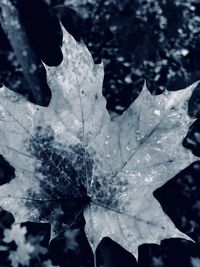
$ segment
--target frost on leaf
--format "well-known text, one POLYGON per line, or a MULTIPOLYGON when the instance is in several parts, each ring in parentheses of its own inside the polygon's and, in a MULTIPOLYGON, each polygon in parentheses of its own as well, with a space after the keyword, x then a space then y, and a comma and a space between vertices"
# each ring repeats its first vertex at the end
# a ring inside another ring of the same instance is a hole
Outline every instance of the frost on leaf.
POLYGON ((191 122, 187 114, 187 104, 195 84, 185 90, 161 95, 156 97, 151 95, 145 85, 141 94, 122 116, 111 119, 105 107, 105 101, 102 95, 103 65, 95 65, 86 47, 82 44, 77 44, 70 35, 64 32, 64 38, 63 49, 64 59, 61 65, 57 67, 46 67, 48 76, 48 82, 52 92, 52 99, 48 108, 41 107, 28 103, 20 99, 16 102, 5 87, 1 89, 0 105, 4 118, 0 123, 1 140, 0 151, 15 169, 16 178, 9 183, 0 187, 0 205, 14 214, 17 221, 31 220, 52 223, 55 232, 65 225, 72 225, 83 211, 86 221, 86 234, 91 245, 94 250, 102 238, 108 236, 136 255, 138 245, 148 242, 158 243, 162 239, 175 236, 185 237, 164 213, 158 202, 153 197, 152 192, 159 187, 194 160, 194 156, 181 145, 182 141, 191 122))

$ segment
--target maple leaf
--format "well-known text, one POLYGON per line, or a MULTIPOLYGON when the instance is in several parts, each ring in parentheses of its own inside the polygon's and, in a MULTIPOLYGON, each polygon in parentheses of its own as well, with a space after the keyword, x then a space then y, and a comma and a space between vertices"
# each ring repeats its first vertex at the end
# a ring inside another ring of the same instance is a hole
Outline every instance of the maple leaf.
POLYGON ((17 249, 12 251, 10 251, 9 260, 10 258, 13 267, 17 267, 21 265, 20 264, 27 266, 29 265, 31 257, 30 255, 34 250, 34 248, 30 243, 26 242, 25 234, 27 232, 25 227, 21 227, 20 225, 13 225, 11 229, 6 229, 4 232, 4 238, 3 240, 5 243, 9 243, 13 241, 16 243, 17 247, 17 249))
POLYGON ((4 237, 3 241, 7 243, 9 243, 13 241, 18 245, 24 244, 25 242, 25 236, 26 232, 27 232, 25 227, 21 227, 20 225, 12 225, 12 228, 10 229, 6 229, 4 232, 4 237))
POLYGON ((191 262, 193 267, 198 267, 200 264, 200 259, 198 258, 191 257, 191 262))
POLYGON ((149 91, 157 93, 162 92, 166 89, 170 90, 186 88, 195 81, 199 79, 199 60, 199 41, 198 37, 199 31, 199 5, 198 1, 186 1, 176 0, 172 1, 160 0, 150 0, 146 1, 140 0, 131 1, 93 0, 83 1, 77 0, 65 1, 63 0, 58 2, 53 1, 56 9, 56 3, 58 4, 57 8, 61 21, 64 26, 74 37, 78 41, 82 38, 93 56, 95 63, 98 63, 104 60, 104 67, 105 73, 103 85, 103 90, 107 100, 107 108, 122 114, 125 109, 136 99, 143 86, 143 80, 146 79, 149 91))
POLYGON ((120 116, 110 117, 105 107, 105 101, 102 95, 103 65, 95 65, 90 54, 83 43, 79 44, 64 30, 63 50, 64 58, 62 65, 55 67, 46 67, 49 85, 52 91, 52 99, 48 108, 40 107, 30 103, 4 87, 0 92, 0 110, 2 115, 1 126, 1 138, 0 151, 15 169, 16 178, 9 183, 0 187, 0 205, 14 214, 17 223, 25 220, 46 221, 52 222, 55 229, 65 224, 73 224, 83 210, 86 222, 85 230, 93 250, 104 236, 108 236, 136 255, 138 246, 145 242, 159 243, 160 240, 169 237, 187 237, 179 231, 165 214, 160 205, 153 197, 153 191, 160 186, 193 161, 195 157, 181 145, 182 141, 192 120, 187 116, 187 103, 196 84, 184 90, 154 97, 150 94, 144 85, 143 91, 134 103, 120 116))
POLYGON ((64 234, 66 238, 66 244, 65 248, 66 252, 71 249, 71 250, 75 250, 75 252, 78 248, 78 244, 76 239, 80 231, 80 229, 72 229, 74 230, 69 231, 71 230, 66 230, 65 234, 64 234))
POLYGON ((36 263, 41 263, 41 256, 46 256, 48 251, 47 247, 48 241, 48 235, 50 239, 50 233, 46 232, 50 230, 47 224, 40 224, 27 222, 20 224, 12 224, 11 228, 5 229, 3 233, 4 237, 1 241, 1 252, 7 252, 7 255, 1 254, 1 262, 2 266, 10 266, 9 262, 6 259, 10 260, 12 266, 17 267, 22 265, 25 266, 29 266, 36 263))

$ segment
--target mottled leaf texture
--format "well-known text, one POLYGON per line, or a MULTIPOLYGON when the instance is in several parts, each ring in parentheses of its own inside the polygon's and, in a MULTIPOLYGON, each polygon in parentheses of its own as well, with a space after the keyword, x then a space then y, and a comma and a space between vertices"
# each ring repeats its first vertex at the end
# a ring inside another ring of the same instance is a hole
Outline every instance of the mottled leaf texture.
POLYGON ((102 95, 103 64, 95 65, 89 52, 83 44, 78 44, 65 30, 63 48, 64 59, 61 65, 57 67, 46 67, 49 85, 52 91, 52 99, 48 108, 37 106, 27 102, 23 98, 4 87, 0 91, 1 133, 0 152, 15 169, 16 178, 9 183, 0 187, 0 206, 13 213, 18 223, 27 220, 46 222, 51 222, 55 233, 65 225, 73 225, 83 211, 86 221, 85 232, 94 251, 102 238, 107 236, 129 251, 137 255, 137 247, 144 243, 159 243, 161 239, 173 237, 187 237, 180 232, 166 215, 152 193, 181 170, 189 165, 196 158, 189 151, 182 146, 182 141, 192 120, 187 116, 187 104, 195 84, 185 90, 161 95, 155 97, 150 94, 145 85, 139 97, 121 116, 110 118, 105 106, 105 101, 102 95))

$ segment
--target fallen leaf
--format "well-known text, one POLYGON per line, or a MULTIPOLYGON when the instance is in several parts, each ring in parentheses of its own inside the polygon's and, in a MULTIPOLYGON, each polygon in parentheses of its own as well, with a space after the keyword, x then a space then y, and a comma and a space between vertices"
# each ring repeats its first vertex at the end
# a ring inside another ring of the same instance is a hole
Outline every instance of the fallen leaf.
POLYGON ((200 259, 199 258, 195 258, 191 257, 191 262, 193 267, 198 267, 200 264, 200 259))
POLYGON ((15 242, 17 246, 17 249, 15 250, 11 250, 9 256, 9 258, 13 267, 17 267, 21 265, 20 264, 27 266, 30 264, 31 256, 31 254, 34 250, 34 248, 30 243, 26 242, 25 234, 27 232, 25 227, 21 227, 20 225, 13 225, 11 229, 6 229, 4 232, 4 237, 3 241, 6 243, 15 242))
POLYGON ((58 265, 61 267, 80 267, 78 266, 94 267, 94 255, 88 241, 84 231, 84 228, 80 229, 81 228, 73 228, 63 231, 59 234, 53 239, 52 240, 49 245, 49 255, 51 260, 54 265, 58 265))
POLYGON ((84 210, 86 225, 85 229, 89 241, 94 251, 103 237, 108 236, 125 248, 136 255, 138 246, 148 242, 159 243, 161 239, 172 237, 187 237, 179 231, 165 214, 160 205, 153 196, 153 191, 162 185, 194 160, 195 156, 182 146, 182 141, 192 121, 187 114, 187 104, 196 83, 184 90, 165 94, 155 97, 150 94, 144 85, 143 91, 134 103, 120 116, 110 118, 105 106, 105 101, 102 95, 103 65, 95 65, 90 54, 83 43, 78 44, 64 29, 64 36, 63 50, 64 58, 63 63, 57 67, 46 67, 49 85, 52 91, 52 99, 48 108, 40 107, 27 102, 5 88, 1 89, 0 106, 4 119, 0 122, 1 126, 0 131, 1 135, 0 152, 15 169, 16 178, 9 183, 0 187, 0 205, 14 214, 16 221, 20 222, 25 220, 46 221, 51 222, 54 226, 54 231, 65 224, 73 224, 84 210))

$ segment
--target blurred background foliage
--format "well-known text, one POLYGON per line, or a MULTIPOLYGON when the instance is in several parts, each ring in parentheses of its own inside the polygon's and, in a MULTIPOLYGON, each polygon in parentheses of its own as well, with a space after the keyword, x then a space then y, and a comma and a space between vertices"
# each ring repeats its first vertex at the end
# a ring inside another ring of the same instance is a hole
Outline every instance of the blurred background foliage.
MULTIPOLYGON (((50 66, 59 64, 62 60, 62 54, 60 48, 62 44, 62 33, 59 20, 68 31, 79 43, 82 39, 90 51, 96 64, 103 60, 105 72, 103 88, 103 93, 107 100, 107 109, 120 114, 135 100, 142 88, 145 79, 150 92, 157 95, 165 90, 175 90, 182 89, 199 79, 200 57, 200 2, 196 0, 183 1, 179 0, 111 0, 81 0, 9 0, 18 10, 18 20, 26 34, 26 38, 20 41, 27 55, 22 58, 16 51, 15 34, 5 35, 5 17, 1 15, 0 40, 0 81, 11 89, 25 95, 31 101, 41 105, 48 105, 51 97, 50 90, 45 82, 45 72, 41 60, 50 66), (27 86, 28 75, 24 62, 28 56, 31 76, 35 75, 39 88, 36 94, 30 81, 27 86)), ((196 116, 199 111, 198 105, 193 105, 190 112, 196 116)), ((194 97, 199 99, 199 93, 194 97)), ((2 11, 4 8, 1 3, 2 11)))

